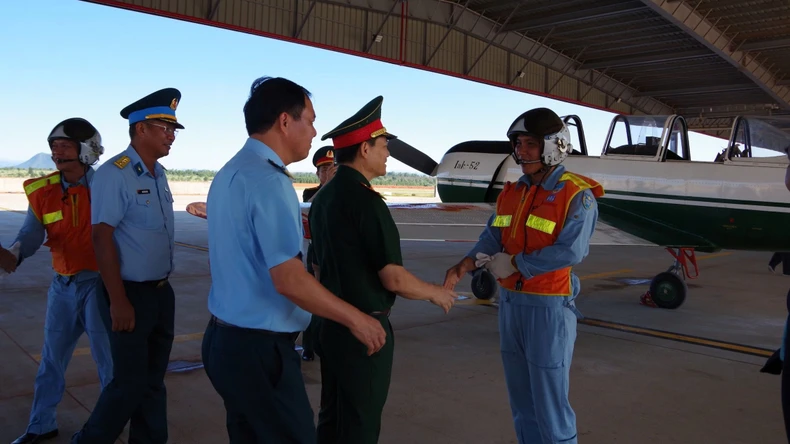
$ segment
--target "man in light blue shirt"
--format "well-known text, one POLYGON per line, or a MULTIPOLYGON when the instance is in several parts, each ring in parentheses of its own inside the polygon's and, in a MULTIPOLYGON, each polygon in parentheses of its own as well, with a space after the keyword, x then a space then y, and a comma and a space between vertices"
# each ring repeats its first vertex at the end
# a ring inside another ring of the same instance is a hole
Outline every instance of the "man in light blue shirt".
POLYGON ((295 350, 295 338, 309 325, 311 313, 346 325, 372 354, 384 346, 385 332, 379 321, 336 297, 322 286, 306 270, 301 259, 304 234, 298 198, 286 166, 307 157, 316 130, 313 125, 315 114, 308 90, 286 79, 262 77, 253 82, 244 113, 249 138, 241 149, 218 173, 212 182, 207 201, 209 253, 212 282, 207 304, 211 315, 203 340, 202 356, 205 370, 227 409, 227 429, 231 443, 272 442, 315 444, 316 438, 313 416, 302 377, 300 357, 295 350))
POLYGON ((168 279, 173 270, 174 230, 173 200, 164 170, 158 159, 168 155, 178 129, 185 128, 176 120, 175 111, 181 96, 177 89, 167 88, 151 94, 124 108, 120 115, 129 121, 131 142, 129 147, 97 169, 94 180, 92 221, 94 246, 102 279, 97 293, 108 303, 109 309, 102 312, 110 337, 115 372, 113 380, 102 392, 86 424, 73 438, 73 443, 111 443, 118 438, 126 424, 130 420, 129 442, 166 443, 168 439, 164 377, 168 363, 174 335, 174 293, 168 279))

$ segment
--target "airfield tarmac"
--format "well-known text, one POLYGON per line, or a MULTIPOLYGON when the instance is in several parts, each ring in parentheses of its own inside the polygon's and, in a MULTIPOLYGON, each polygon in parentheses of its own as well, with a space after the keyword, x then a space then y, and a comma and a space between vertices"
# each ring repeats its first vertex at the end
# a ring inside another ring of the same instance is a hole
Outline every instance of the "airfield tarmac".
MULTIPOLYGON (((577 304, 586 319, 580 322, 571 374, 571 402, 577 414, 579 443, 784 443, 778 376, 758 373, 766 358, 779 344, 786 314, 785 298, 790 279, 769 273, 766 265, 771 253, 729 252, 699 255, 700 277, 689 281, 690 293, 685 305, 674 311, 644 307, 638 303, 650 277, 670 266, 671 256, 661 248, 596 246, 576 271, 584 285, 577 304)), ((393 380, 383 418, 381 444, 516 443, 500 357, 496 305, 480 304, 472 297, 460 301, 448 315, 429 303, 398 299, 392 314, 396 345, 393 380)), ((179 210, 176 217, 176 270, 171 278, 176 295, 176 336, 167 377, 170 443, 227 443, 224 407, 200 365, 200 343, 207 320, 206 299, 209 283, 206 222, 179 210)), ((45 246, 13 275, 0 281, 0 444, 9 443, 26 430, 42 341, 47 289, 51 279, 50 257, 45 246)), ((86 420, 99 394, 97 374, 83 335, 67 372, 67 391, 57 413, 61 435, 50 443, 64 443, 86 420)), ((441 283, 446 269, 456 263, 471 245, 462 243, 404 241, 403 248, 406 267, 423 279, 441 283)), ((8 246, 24 220, 25 198, 18 194, 0 194, 0 242, 8 246)), ((317 416, 320 387, 319 362, 313 361, 302 365, 309 397, 317 416)), ((190 202, 204 200, 204 196, 176 196, 177 211, 190 202)), ((463 292, 470 290, 468 276, 456 287, 463 292)), ((126 431, 118 442, 126 442, 126 431)))

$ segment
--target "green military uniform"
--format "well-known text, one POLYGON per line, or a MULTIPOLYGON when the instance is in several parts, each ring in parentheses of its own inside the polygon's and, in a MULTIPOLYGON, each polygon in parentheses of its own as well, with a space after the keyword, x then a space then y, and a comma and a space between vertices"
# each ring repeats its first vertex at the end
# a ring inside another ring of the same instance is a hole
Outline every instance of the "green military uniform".
MULTIPOLYGON (((344 325, 324 319, 320 328, 322 390, 318 426, 318 444, 372 444, 378 442, 382 411, 386 401, 390 383, 394 346, 393 332, 388 317, 396 295, 384 287, 377 273, 388 264, 402 265, 399 233, 382 196, 371 188, 369 181, 354 168, 341 164, 332 179, 313 200, 309 220, 316 261, 320 268, 320 281, 329 291, 362 311, 379 319, 387 335, 385 346, 372 356, 367 356, 367 348, 344 325)), ((332 137, 336 153, 340 150, 380 136, 394 138, 382 126, 379 118, 382 98, 378 97, 321 139, 332 137)))
MULTIPOLYGON (((303 352, 302 359, 306 361, 313 361, 316 349, 317 333, 319 320, 313 315, 307 329, 303 332, 302 341, 303 352)), ((331 146, 325 146, 318 149, 314 155, 312 161, 313 165, 318 170, 322 165, 334 163, 334 154, 331 146)), ((311 240, 308 245, 306 264, 306 268, 310 274, 315 274, 313 268, 314 254, 311 240)), ((302 197, 304 202, 310 201, 322 187, 320 183, 318 186, 304 189, 302 197)))

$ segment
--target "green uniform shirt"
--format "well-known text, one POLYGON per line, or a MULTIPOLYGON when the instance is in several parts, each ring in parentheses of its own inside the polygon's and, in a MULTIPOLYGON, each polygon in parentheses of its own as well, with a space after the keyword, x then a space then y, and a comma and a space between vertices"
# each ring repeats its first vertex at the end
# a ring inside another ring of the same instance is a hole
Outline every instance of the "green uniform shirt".
MULTIPOLYGON (((306 261, 306 268, 310 274, 314 274, 313 264, 314 260, 314 254, 311 240, 308 244, 307 256, 306 261)), ((320 183, 317 187, 307 188, 303 191, 303 202, 307 202, 320 190, 321 186, 320 183)))
POLYGON ((354 168, 339 164, 333 179, 325 184, 312 202, 309 218, 315 261, 320 266, 320 282, 332 293, 366 313, 388 310, 394 303, 396 295, 384 287, 378 275, 379 271, 389 264, 402 265, 399 233, 386 204, 381 196, 370 188, 370 182, 354 168))

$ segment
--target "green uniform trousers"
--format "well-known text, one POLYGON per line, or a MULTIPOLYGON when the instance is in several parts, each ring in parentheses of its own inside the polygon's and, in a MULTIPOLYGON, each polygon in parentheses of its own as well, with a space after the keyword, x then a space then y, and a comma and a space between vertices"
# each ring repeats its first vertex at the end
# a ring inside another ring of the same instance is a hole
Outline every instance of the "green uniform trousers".
POLYGON ((322 385, 320 406, 317 430, 318 444, 374 444, 378 442, 381 426, 381 416, 387 397, 391 379, 394 347, 394 339, 392 327, 387 316, 382 316, 380 320, 387 334, 386 343, 378 352, 371 356, 367 356, 367 348, 345 327, 332 321, 322 320, 319 339, 320 347, 322 385))

